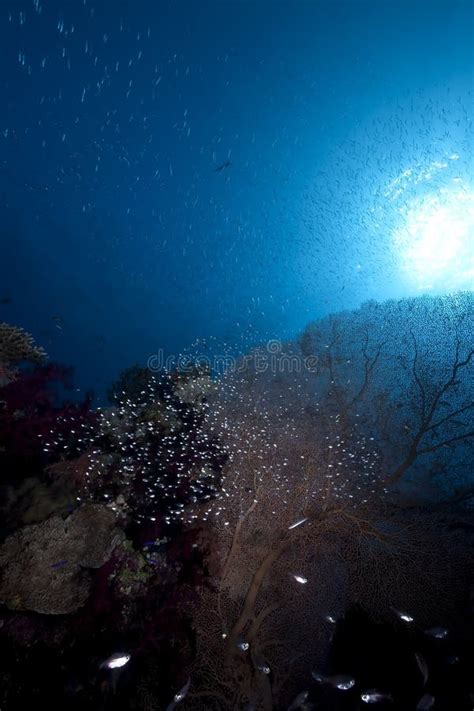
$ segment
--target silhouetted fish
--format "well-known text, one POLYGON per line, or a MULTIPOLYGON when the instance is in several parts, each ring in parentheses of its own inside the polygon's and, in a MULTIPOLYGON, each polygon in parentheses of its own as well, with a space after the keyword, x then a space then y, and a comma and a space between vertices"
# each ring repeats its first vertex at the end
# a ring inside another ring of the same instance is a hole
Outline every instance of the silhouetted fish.
POLYGON ((418 667, 423 677, 424 685, 426 686, 428 679, 429 674, 428 667, 426 661, 423 656, 419 653, 415 653, 415 657, 418 665, 418 667))
POLYGON ((232 164, 231 163, 230 159, 228 159, 215 168, 213 172, 219 172, 228 167, 232 164))

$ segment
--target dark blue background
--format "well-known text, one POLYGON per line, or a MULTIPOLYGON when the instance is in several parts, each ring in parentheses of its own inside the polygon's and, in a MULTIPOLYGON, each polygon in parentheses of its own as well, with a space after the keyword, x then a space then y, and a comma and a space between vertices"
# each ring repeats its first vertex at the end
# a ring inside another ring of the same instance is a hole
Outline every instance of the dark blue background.
POLYGON ((224 345, 240 350, 268 336, 290 337, 310 320, 330 311, 356 306, 365 300, 409 293, 389 243, 392 215, 388 210, 376 230, 368 231, 376 191, 421 156, 429 161, 445 151, 460 150, 466 175, 472 165, 467 142, 472 128, 472 3, 455 1, 291 2, 149 2, 3 1, 0 8, 1 85, 0 150, 1 231, 0 296, 13 302, 0 305, 0 319, 25 326, 55 359, 75 365, 78 385, 102 390, 122 368, 161 349, 175 354, 197 338, 213 339, 206 348, 219 351, 224 345), (227 159, 231 165, 216 172, 227 159))

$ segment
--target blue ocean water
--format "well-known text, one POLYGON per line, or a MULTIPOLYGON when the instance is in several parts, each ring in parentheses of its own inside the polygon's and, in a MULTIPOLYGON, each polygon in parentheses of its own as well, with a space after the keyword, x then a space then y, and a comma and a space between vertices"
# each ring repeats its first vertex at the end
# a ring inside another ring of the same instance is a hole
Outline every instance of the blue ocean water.
POLYGON ((471 2, 413 2, 241 0, 160 2, 5 0, 0 6, 1 88, 0 151, 2 208, 0 278, 0 319, 24 326, 47 350, 52 359, 75 366, 77 388, 94 388, 99 398, 121 369, 135 362, 145 364, 151 354, 176 355, 200 338, 202 351, 238 351, 269 337, 292 338, 309 321, 338 310, 356 307, 367 300, 472 287, 473 194, 472 190, 473 14, 471 2), (456 225, 456 245, 445 255, 436 226, 441 220, 456 225))
POLYGON ((471 711, 474 697, 473 461, 474 423, 474 5, 471 0, 3 0, 0 4, 0 664, 0 711, 37 707, 73 711, 359 711, 368 704, 379 710, 471 711))

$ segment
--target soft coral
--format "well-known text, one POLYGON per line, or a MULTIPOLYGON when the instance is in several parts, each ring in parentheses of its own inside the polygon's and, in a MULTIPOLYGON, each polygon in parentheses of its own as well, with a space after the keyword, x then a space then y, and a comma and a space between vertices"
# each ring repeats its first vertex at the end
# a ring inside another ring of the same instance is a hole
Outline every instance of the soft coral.
POLYGON ((72 389, 72 369, 54 363, 21 371, 18 378, 1 389, 0 394, 1 403, 0 416, 0 459, 2 469, 10 480, 17 480, 40 472, 44 465, 56 460, 60 452, 52 448, 47 453, 44 446, 53 431, 55 437, 61 439, 61 454, 72 456, 78 454, 77 437, 71 434, 83 422, 93 417, 90 408, 91 396, 87 395, 83 402, 78 404, 68 401, 60 403, 60 393, 65 389, 72 389))

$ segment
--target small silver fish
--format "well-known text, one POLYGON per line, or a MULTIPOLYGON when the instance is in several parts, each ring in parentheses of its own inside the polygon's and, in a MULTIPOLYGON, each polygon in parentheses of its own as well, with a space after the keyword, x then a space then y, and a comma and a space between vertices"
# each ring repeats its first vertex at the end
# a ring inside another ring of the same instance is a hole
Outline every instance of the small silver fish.
POLYGON ((418 667, 422 675, 424 684, 426 686, 429 676, 429 672, 427 664, 425 659, 420 653, 416 652, 415 655, 418 667))
POLYGON ((355 679, 351 676, 342 674, 338 675, 328 676, 328 677, 318 674, 314 672, 311 672, 313 679, 317 682, 322 684, 326 684, 343 691, 348 690, 354 687, 355 683, 355 679))
POLYGON ((449 636, 449 631, 445 628, 441 627, 434 627, 424 631, 426 635, 435 639, 445 639, 449 636))
POLYGON ((417 704, 416 711, 429 711, 433 707, 435 700, 434 696, 426 692, 417 704))
POLYGON ((292 530, 298 527, 303 524, 309 520, 308 517, 306 517, 296 522, 288 527, 288 530, 292 530))
POLYGON ((190 676, 186 683, 174 697, 174 702, 178 703, 184 699, 190 687, 191 680, 190 676))
POLYGON ((271 671, 269 666, 264 664, 260 665, 256 668, 264 674, 269 675, 271 671))
POLYGON ((304 691, 299 693, 288 708, 288 711, 296 711, 302 707, 305 703, 308 696, 309 691, 304 691))
POLYGON ((391 694, 387 693, 381 692, 375 689, 370 690, 366 691, 361 694, 361 700, 366 703, 370 704, 375 703, 379 703, 383 701, 388 701, 393 702, 393 698, 391 694))
POLYGON ((293 576, 296 581, 301 584, 306 584, 308 581, 306 577, 300 575, 294 574, 293 576))
POLYGON ((184 700, 189 690, 191 682, 191 677, 188 677, 186 684, 175 694, 172 702, 166 707, 166 711, 173 711, 178 703, 184 700))
POLYGON ((414 622, 414 618, 410 615, 409 614, 402 611, 400 611, 392 607, 392 610, 400 620, 407 623, 411 623, 414 622))
POLYGON ((126 665, 131 659, 131 655, 126 653, 116 653, 112 655, 100 665, 100 668, 106 668, 113 669, 120 668, 126 665))
POLYGON ((240 649, 242 651, 246 651, 248 650, 250 646, 249 643, 241 638, 239 638, 236 643, 239 650, 240 649))

